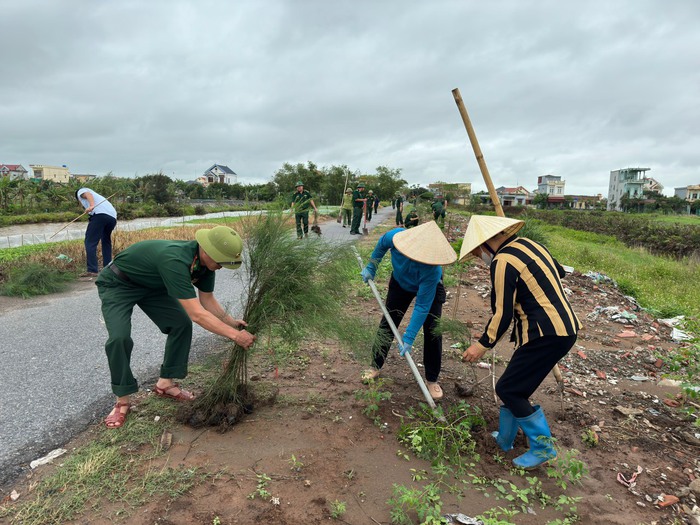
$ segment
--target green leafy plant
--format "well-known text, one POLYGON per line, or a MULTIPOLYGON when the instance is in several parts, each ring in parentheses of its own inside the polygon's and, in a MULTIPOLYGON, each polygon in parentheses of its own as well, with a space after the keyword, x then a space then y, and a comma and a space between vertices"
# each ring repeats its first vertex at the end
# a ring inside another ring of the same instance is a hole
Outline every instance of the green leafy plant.
POLYGON ((288 461, 290 464, 290 469, 293 471, 300 472, 303 467, 304 467, 304 463, 298 460, 294 454, 292 454, 288 461))
POLYGON ((556 446, 556 439, 550 438, 552 443, 557 450, 557 457, 551 460, 547 463, 546 472, 548 477, 554 480, 557 485, 565 491, 569 484, 580 484, 582 478, 588 475, 588 469, 585 463, 577 458, 580 452, 575 449, 570 449, 563 451, 556 446))
POLYGON ((387 502, 391 508, 390 512, 391 522, 400 525, 437 525, 446 524, 447 520, 441 516, 442 503, 439 487, 434 483, 430 483, 421 489, 417 488, 409 488, 402 485, 394 484, 392 496, 387 502), (417 517, 418 521, 414 521, 413 516, 417 517))
POLYGON ((340 519, 345 513, 347 509, 346 503, 341 501, 336 500, 330 503, 330 514, 331 518, 336 519, 340 519))
POLYGON ((598 434, 592 429, 587 429, 581 434, 581 438, 584 444, 591 448, 593 448, 597 446, 599 442, 598 434))
POLYGON ((476 443, 471 432, 475 427, 480 427, 486 424, 479 408, 468 404, 462 401, 456 405, 450 406, 446 413, 439 408, 440 413, 444 416, 444 422, 436 418, 434 412, 426 405, 422 403, 418 410, 412 408, 398 431, 398 440, 410 448, 418 457, 432 462, 434 468, 438 466, 443 469, 448 466, 455 469, 456 473, 463 473, 467 466, 472 465, 471 460, 479 461, 479 457, 476 451, 476 443))
POLYGON ((248 499, 254 499, 255 497, 259 497, 263 499, 267 499, 271 498, 271 493, 267 489, 268 483, 271 481, 270 477, 263 473, 261 474, 257 474, 257 485, 255 491, 248 495, 248 499))
POLYGON ((380 378, 374 380, 370 380, 366 388, 355 391, 355 398, 363 402, 365 406, 361 412, 371 419, 377 426, 381 426, 381 419, 378 414, 381 402, 391 399, 391 392, 381 390, 385 385, 385 381, 380 378))

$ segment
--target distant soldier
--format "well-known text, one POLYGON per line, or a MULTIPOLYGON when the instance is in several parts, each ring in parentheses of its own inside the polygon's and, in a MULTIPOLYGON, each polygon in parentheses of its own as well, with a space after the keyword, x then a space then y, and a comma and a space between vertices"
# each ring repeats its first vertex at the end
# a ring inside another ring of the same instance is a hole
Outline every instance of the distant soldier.
POLYGON ((291 208, 295 214, 295 219, 298 240, 304 237, 308 237, 308 220, 309 206, 312 206, 316 214, 318 211, 310 193, 304 189, 303 181, 298 181, 296 184, 296 190, 293 195, 291 201, 291 208))
POLYGON ((377 214, 380 201, 378 195, 375 195, 374 200, 374 213, 377 214))
POLYGON ((363 209, 366 203, 366 200, 364 192, 365 186, 363 182, 359 182, 353 192, 352 196, 353 208, 352 223, 350 233, 351 235, 360 234, 359 229, 363 214, 363 209))
POLYGON ((402 226, 404 225, 402 213, 403 209, 403 198, 399 192, 397 191, 395 195, 396 215, 396 226, 402 226))
POLYGON ((353 190, 349 188, 346 188, 344 197, 340 212, 342 219, 343 227, 344 229, 347 225, 351 225, 352 221, 353 202, 352 198, 353 190))
POLYGON ((444 199, 442 195, 438 195, 431 206, 433 213, 434 219, 441 227, 445 227, 444 226, 447 204, 446 200, 444 199))
POLYGON ((407 215, 405 221, 405 229, 409 229, 418 225, 419 223, 419 217, 415 208, 412 208, 410 212, 407 215))
POLYGON ((369 190, 367 194, 366 201, 366 215, 367 221, 371 221, 374 207, 374 198, 373 190, 369 190))

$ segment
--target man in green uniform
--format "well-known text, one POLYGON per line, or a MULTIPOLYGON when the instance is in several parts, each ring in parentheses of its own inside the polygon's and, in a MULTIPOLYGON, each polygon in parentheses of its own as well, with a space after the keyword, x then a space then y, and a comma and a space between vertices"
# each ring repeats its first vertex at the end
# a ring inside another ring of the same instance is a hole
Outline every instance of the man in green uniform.
POLYGON ((344 196, 340 211, 342 219, 343 229, 347 226, 352 224, 353 198, 352 200, 353 189, 347 188, 344 196))
POLYGON ((366 204, 366 215, 367 221, 371 221, 373 213, 374 199, 374 197, 373 190, 369 190, 367 195, 366 204))
POLYGON ((419 218, 417 212, 415 208, 413 208, 407 215, 405 221, 405 229, 409 229, 418 225, 419 223, 419 218))
POLYGON ((435 222, 442 228, 444 226, 447 204, 446 200, 441 196, 443 195, 438 195, 435 200, 431 206, 435 222))
POLYGON ((243 242, 233 229, 223 226, 198 230, 194 241, 147 240, 133 244, 124 250, 99 274, 96 283, 102 304, 102 314, 108 333, 108 339, 105 346, 110 371, 112 390, 117 397, 117 403, 105 422, 110 429, 123 426, 130 407, 130 395, 138 391, 138 384, 131 371, 130 363, 133 346, 131 335, 131 319, 134 306, 138 306, 167 337, 163 361, 154 391, 157 395, 181 401, 194 400, 193 394, 180 388, 172 379, 186 377, 193 321, 211 332, 228 338, 247 350, 256 338, 245 330, 247 322, 232 318, 214 297, 215 271, 223 267, 233 269, 240 267, 243 242))
POLYGON ((402 226, 404 225, 402 213, 403 209, 403 198, 399 192, 397 191, 395 195, 396 213, 396 226, 402 226))
POLYGON ((362 219, 364 206, 366 202, 364 191, 365 186, 363 182, 359 182, 352 196, 353 208, 352 223, 350 233, 351 235, 360 234, 359 228, 362 219))
POLYGON ((295 214, 295 219, 298 240, 304 237, 308 237, 308 224, 309 204, 313 207, 315 214, 318 211, 310 193, 304 189, 303 181, 298 181, 296 184, 296 190, 293 195, 291 201, 291 207, 295 214), (303 231, 302 228, 302 222, 303 224, 303 231))

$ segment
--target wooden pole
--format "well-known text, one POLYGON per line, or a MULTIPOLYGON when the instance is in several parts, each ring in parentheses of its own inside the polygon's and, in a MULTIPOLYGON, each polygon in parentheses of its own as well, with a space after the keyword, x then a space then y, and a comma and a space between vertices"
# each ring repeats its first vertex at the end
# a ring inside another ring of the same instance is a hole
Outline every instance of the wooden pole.
POLYGON ((464 124, 483 178, 488 190, 497 215, 501 217, 505 216, 504 212, 492 181, 472 125, 458 88, 454 88, 452 92, 456 103, 464 124))
MULTIPOLYGON (((467 132, 484 180, 497 215, 501 217, 505 217, 505 215, 491 178, 474 130, 469 117, 458 88, 454 88, 452 93, 461 116, 467 132)), ((563 385, 563 378, 557 363, 552 369, 552 373, 560 386, 563 385)))

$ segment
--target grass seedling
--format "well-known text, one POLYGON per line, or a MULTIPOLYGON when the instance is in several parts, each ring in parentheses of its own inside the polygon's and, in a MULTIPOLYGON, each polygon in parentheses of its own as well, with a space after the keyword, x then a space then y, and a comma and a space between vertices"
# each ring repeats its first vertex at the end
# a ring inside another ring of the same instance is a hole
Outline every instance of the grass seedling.
POLYGON ((391 397, 391 392, 381 391, 385 384, 384 380, 380 378, 375 380, 370 381, 365 389, 358 390, 354 393, 356 399, 364 402, 365 406, 362 412, 373 421, 376 426, 381 426, 381 419, 378 414, 380 405, 381 402, 389 400, 391 397))
POLYGON ((290 464, 290 468, 291 470, 296 472, 300 472, 304 465, 302 462, 298 460, 294 454, 292 454, 288 461, 290 464))
POLYGON ((263 473, 261 474, 257 474, 257 483, 256 490, 248 495, 248 499, 253 499, 257 497, 267 500, 271 498, 271 493, 267 489, 268 484, 271 480, 271 478, 263 473))
POLYGON ((408 488, 402 485, 393 484, 393 495, 387 502, 391 508, 390 512, 391 522, 400 525, 412 525, 416 524, 427 525, 441 525, 449 522, 441 515, 442 503, 439 487, 434 483, 430 483, 421 489, 417 488, 408 488), (415 515, 419 521, 412 520, 415 515))
POLYGON ((347 509, 346 502, 338 501, 340 500, 336 500, 330 503, 330 514, 331 518, 336 519, 340 519, 345 513, 347 509))

